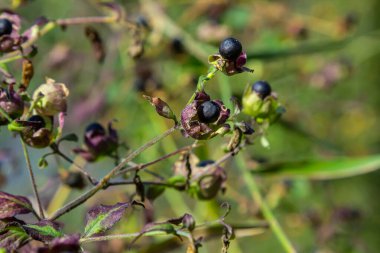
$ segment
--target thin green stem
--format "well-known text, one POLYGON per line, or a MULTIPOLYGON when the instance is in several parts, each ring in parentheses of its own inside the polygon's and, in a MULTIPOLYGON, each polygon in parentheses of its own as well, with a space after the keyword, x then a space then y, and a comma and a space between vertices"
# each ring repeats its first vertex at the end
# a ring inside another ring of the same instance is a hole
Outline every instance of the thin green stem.
POLYGON ((260 190, 256 182, 251 174, 245 166, 245 162, 242 156, 238 156, 236 159, 238 169, 240 170, 240 173, 245 182, 245 183, 248 188, 252 198, 259 206, 262 212, 264 217, 268 222, 271 229, 279 241, 286 252, 291 253, 295 253, 296 251, 294 247, 288 238, 277 220, 266 202, 260 192, 260 190))
MULTIPOLYGON (((119 234, 103 236, 102 236, 83 238, 80 239, 80 243, 86 243, 93 242, 106 241, 116 239, 130 239, 135 238, 138 236, 149 236, 166 235, 170 235, 168 232, 164 231, 149 231, 141 235, 141 233, 140 232, 125 234, 119 234)), ((185 237, 189 237, 190 233, 183 231, 176 231, 177 234, 185 237)))
POLYGON ((195 98, 196 94, 196 92, 200 92, 204 90, 204 87, 207 81, 211 80, 216 74, 218 70, 215 66, 210 66, 210 67, 207 74, 205 75, 201 75, 198 80, 196 91, 189 100, 187 104, 187 105, 191 103, 195 98))
POLYGON ((37 201, 38 206, 39 210, 39 218, 40 216, 43 220, 45 217, 40 198, 37 190, 37 186, 32 168, 28 151, 26 146, 23 140, 20 138, 25 158, 31 181, 34 194, 37 201))

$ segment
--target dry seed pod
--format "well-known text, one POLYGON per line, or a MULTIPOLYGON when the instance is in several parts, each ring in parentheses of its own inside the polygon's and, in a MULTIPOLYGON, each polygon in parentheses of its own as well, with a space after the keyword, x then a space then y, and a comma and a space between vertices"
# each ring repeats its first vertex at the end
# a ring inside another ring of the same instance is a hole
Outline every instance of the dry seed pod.
POLYGON ((35 107, 36 111, 41 115, 48 116, 53 116, 61 112, 66 112, 67 108, 67 96, 69 95, 69 91, 65 84, 61 83, 56 83, 54 79, 47 78, 46 83, 39 86, 35 91, 33 95, 33 100, 37 101, 35 107))
POLYGON ((26 90, 29 85, 30 82, 33 77, 34 73, 34 68, 32 62, 28 59, 24 58, 22 64, 22 83, 20 87, 21 90, 26 90))

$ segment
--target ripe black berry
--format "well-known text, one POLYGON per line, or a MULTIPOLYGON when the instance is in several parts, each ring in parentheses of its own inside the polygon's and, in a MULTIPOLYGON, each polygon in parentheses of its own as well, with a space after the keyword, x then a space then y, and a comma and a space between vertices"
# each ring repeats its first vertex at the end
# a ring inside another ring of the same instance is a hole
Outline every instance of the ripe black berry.
POLYGON ((39 115, 34 115, 30 117, 27 121, 31 123, 31 125, 35 131, 36 131, 46 126, 45 120, 39 115))
POLYGON ((252 85, 252 90, 254 91, 263 99, 269 95, 270 95, 271 91, 271 88, 268 82, 264 81, 258 81, 252 85))
POLYGON ((222 41, 219 47, 219 52, 222 57, 228 60, 235 60, 238 58, 242 51, 242 46, 240 42, 236 39, 231 37, 232 38, 228 38, 222 41))
POLYGON ((205 167, 214 163, 216 162, 212 160, 204 160, 202 161, 201 161, 195 166, 200 167, 205 167))
POLYGON ((215 102, 211 101, 207 101, 203 103, 198 107, 197 112, 199 120, 204 123, 210 123, 214 122, 218 119, 220 112, 220 107, 215 102))
POLYGON ((105 135, 105 130, 103 126, 98 123, 94 122, 96 123, 92 123, 86 127, 85 132, 88 133, 94 134, 105 135))
POLYGON ((9 35, 12 31, 12 23, 7 19, 0 19, 0 36, 7 35, 9 35))

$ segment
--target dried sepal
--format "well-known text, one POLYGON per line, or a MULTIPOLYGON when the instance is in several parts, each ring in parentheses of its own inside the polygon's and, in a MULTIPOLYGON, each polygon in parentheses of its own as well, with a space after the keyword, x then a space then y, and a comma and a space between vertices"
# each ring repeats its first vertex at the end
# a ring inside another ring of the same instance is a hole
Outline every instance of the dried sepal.
POLYGON ((195 99, 183 109, 181 115, 181 122, 183 129, 183 133, 185 137, 189 136, 195 139, 202 140, 213 138, 218 133, 217 131, 222 127, 224 128, 225 123, 229 117, 230 113, 230 109, 226 108, 222 101, 218 100, 211 100, 209 96, 204 91, 195 93, 195 99), (205 102, 208 104, 207 108, 203 106, 205 102))
POLYGON ((157 113, 161 116, 166 118, 171 119, 176 123, 177 123, 177 119, 175 115, 169 106, 166 102, 157 97, 152 97, 145 95, 142 96, 151 103, 151 105, 155 107, 157 113))

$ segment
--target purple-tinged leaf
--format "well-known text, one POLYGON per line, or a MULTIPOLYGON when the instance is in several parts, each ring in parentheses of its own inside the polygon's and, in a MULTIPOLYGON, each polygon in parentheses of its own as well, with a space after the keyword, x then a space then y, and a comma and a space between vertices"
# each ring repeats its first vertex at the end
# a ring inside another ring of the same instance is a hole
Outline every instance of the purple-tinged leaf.
POLYGON ((24 229, 23 230, 22 224, 23 222, 16 219, 8 219, 1 221, 0 228, 0 248, 5 248, 8 252, 13 252, 25 244, 31 239, 24 229))
POLYGON ((73 235, 68 235, 63 237, 57 238, 52 241, 51 242, 48 247, 41 247, 36 250, 37 253, 62 253, 67 252, 74 253, 81 252, 79 240, 81 235, 77 234, 71 234, 73 235))
POLYGON ((35 224, 28 224, 23 226, 25 230, 33 239, 44 242, 48 242, 58 237, 62 237, 63 233, 60 231, 60 227, 58 223, 46 220, 42 220, 35 224))
POLYGON ((27 198, 22 196, 14 195, 0 191, 0 219, 2 219, 12 217, 18 214, 26 214, 32 212, 34 212, 31 203, 27 198))
POLYGON ((114 224, 120 220, 123 215, 125 211, 130 205, 130 203, 119 203, 109 206, 105 205, 101 205, 93 208, 87 213, 86 218, 86 224, 85 228, 84 237, 97 236, 111 228, 114 224))

